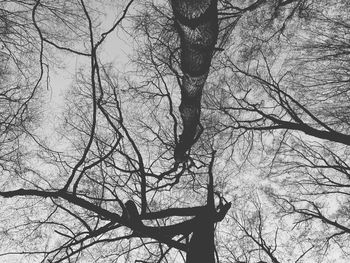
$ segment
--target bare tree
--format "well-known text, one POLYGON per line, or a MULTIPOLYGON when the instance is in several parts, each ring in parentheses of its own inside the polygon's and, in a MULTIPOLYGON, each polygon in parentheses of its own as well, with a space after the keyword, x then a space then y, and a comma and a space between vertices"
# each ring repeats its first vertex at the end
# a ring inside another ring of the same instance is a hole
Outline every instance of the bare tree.
MULTIPOLYGON (((207 240, 207 254, 210 261, 214 261, 214 223, 221 221, 230 207, 229 202, 214 208, 214 187, 213 170, 215 151, 207 157, 207 161, 198 167, 194 164, 190 166, 176 164, 164 171, 146 156, 149 149, 132 129, 132 115, 124 107, 126 97, 121 96, 121 87, 112 76, 107 66, 103 65, 99 58, 99 49, 109 35, 123 21, 132 1, 128 2, 120 16, 110 28, 99 35, 94 23, 96 14, 91 7, 81 0, 77 6, 80 22, 85 23, 84 34, 88 36, 89 48, 78 49, 63 45, 49 38, 44 25, 38 19, 39 12, 48 7, 38 0, 32 7, 32 16, 35 27, 39 34, 40 43, 74 55, 85 57, 89 60, 90 65, 78 73, 74 88, 69 96, 62 136, 66 145, 65 152, 52 150, 41 143, 40 161, 56 172, 49 179, 44 171, 25 171, 23 180, 19 181, 16 187, 1 191, 1 197, 26 200, 27 204, 17 209, 23 211, 23 217, 19 217, 15 222, 8 222, 4 237, 8 245, 16 244, 21 239, 26 240, 19 250, 2 254, 4 256, 11 254, 33 256, 30 260, 36 258, 41 261, 60 262, 74 260, 108 260, 123 257, 126 261, 136 257, 131 253, 140 246, 138 258, 162 260, 176 256, 179 252, 170 252, 170 248, 175 248, 181 252, 188 252, 188 262, 199 259, 204 255, 198 247, 203 237, 207 240), (42 213, 26 217, 31 210, 28 199, 36 200, 36 207, 42 206, 42 213), (198 205, 186 201, 191 194, 183 194, 185 189, 198 191, 198 205), (208 174, 204 177, 187 181, 181 180, 181 176, 190 177, 201 173, 208 174), (24 226, 36 235, 31 238, 25 238, 24 226), (171 202, 173 195, 179 195, 175 202, 171 202), (103 248, 103 252, 88 254, 103 248), (193 236, 188 243, 188 237, 193 231, 193 236), (53 239, 43 237, 50 233, 53 239), (121 247, 116 250, 112 248, 117 244, 121 247)), ((131 101, 128 107, 137 104, 131 101)))
MULTIPOLYGON (((11 255, 20 261, 59 262, 131 262, 266 262, 301 262, 313 259, 319 262, 334 260, 334 252, 348 258, 348 141, 347 95, 348 77, 348 4, 343 1, 197 1, 173 1, 166 3, 147 1, 141 4, 127 0, 107 28, 103 26, 99 4, 86 1, 11 1, 21 6, 10 11, 25 9, 30 26, 23 24, 23 29, 30 28, 36 65, 34 81, 28 87, 30 100, 16 104, 19 108, 35 101, 43 85, 52 54, 62 52, 83 61, 67 96, 59 140, 60 147, 50 147, 29 128, 37 114, 17 115, 12 123, 14 138, 27 134, 32 139, 31 158, 23 158, 20 164, 17 150, 2 159, 9 176, 3 180, 0 192, 2 199, 1 257, 7 259, 11 255), (133 60, 135 67, 131 73, 122 75, 102 55, 106 42, 117 30, 124 30, 132 35, 139 46, 133 60), (178 136, 180 118, 183 124, 182 133, 178 136), (232 199, 234 205, 230 212, 231 203, 225 199, 232 199)), ((12 145, 5 150, 11 152, 13 143, 7 144, 10 128, 5 128, 3 144, 12 145)), ((3 90, 18 93, 9 85, 3 90)), ((8 76, 13 77, 12 68, 8 68, 8 76)))

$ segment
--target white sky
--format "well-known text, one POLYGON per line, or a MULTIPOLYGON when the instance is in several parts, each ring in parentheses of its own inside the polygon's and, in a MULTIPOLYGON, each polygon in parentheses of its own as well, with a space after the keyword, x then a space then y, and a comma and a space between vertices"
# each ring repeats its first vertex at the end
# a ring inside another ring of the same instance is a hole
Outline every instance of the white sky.
MULTIPOLYGON (((60 54, 58 59, 62 60, 62 64, 60 68, 50 65, 50 84, 49 89, 44 91, 44 101, 46 104, 43 111, 44 115, 42 125, 37 132, 45 137, 49 138, 55 135, 55 131, 60 124, 61 119, 60 119, 65 104, 64 97, 71 87, 74 81, 75 72, 82 66, 90 67, 90 62, 86 58, 65 52, 57 51, 60 54)), ((125 71, 128 65, 129 59, 128 57, 133 50, 133 41, 130 36, 125 33, 119 26, 105 40, 103 44, 99 49, 100 54, 100 59, 105 63, 113 63, 116 71, 121 72, 125 71)), ((123 0, 106 6, 103 11, 107 13, 103 19, 103 23, 100 28, 103 33, 108 30, 114 22, 120 18, 128 0, 123 0)), ((132 12, 136 5, 135 1, 130 8, 128 14, 132 12)), ((129 26, 127 19, 124 19, 122 24, 125 26, 129 26)), ((96 4, 100 6, 97 0, 96 4)))

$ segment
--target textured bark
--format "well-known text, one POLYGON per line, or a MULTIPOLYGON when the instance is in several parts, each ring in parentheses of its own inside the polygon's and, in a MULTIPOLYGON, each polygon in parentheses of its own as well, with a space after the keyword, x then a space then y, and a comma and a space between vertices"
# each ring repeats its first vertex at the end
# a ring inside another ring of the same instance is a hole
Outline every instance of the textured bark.
POLYGON ((175 149, 174 155, 176 162, 182 162, 186 160, 185 153, 190 149, 194 142, 197 133, 197 129, 200 120, 201 100, 202 91, 207 78, 218 34, 218 23, 217 0, 171 0, 175 21, 180 38, 181 56, 181 68, 183 72, 183 76, 181 88, 181 103, 179 108, 183 124, 183 130, 175 149))

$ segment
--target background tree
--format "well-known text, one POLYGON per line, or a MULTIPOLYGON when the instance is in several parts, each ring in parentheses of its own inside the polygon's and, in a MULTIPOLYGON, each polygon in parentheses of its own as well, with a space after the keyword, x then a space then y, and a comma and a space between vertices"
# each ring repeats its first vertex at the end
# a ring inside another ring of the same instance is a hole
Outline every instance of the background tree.
MULTIPOLYGON (((299 246, 291 259, 296 262, 307 260, 322 262, 347 260, 348 252, 345 248, 347 241, 347 226, 344 220, 343 204, 346 200, 347 174, 347 159, 346 155, 348 131, 342 108, 347 104, 343 100, 347 91, 346 52, 348 29, 346 16, 349 6, 340 0, 332 2, 304 3, 299 18, 289 18, 287 25, 280 34, 266 34, 259 45, 253 48, 232 49, 236 52, 241 52, 245 56, 229 55, 220 63, 228 72, 221 75, 219 96, 210 95, 206 101, 215 115, 220 112, 217 121, 213 127, 219 136, 225 140, 234 139, 232 146, 239 152, 241 144, 250 147, 243 148, 246 157, 244 169, 249 169, 253 163, 254 170, 262 176, 260 194, 269 199, 277 210, 268 214, 271 221, 281 223, 274 229, 280 233, 284 230, 288 233, 268 243, 269 233, 261 237, 274 252, 276 259, 286 258, 286 248, 279 252, 279 248, 285 248, 291 240, 299 246)), ((274 260, 244 258, 243 254, 238 260, 250 262, 261 260, 269 262, 274 260)), ((247 37, 259 39, 258 30, 247 37)), ((247 247, 244 254, 253 256, 254 252, 247 247)), ((282 9, 279 17, 289 13, 287 9, 282 9)), ((255 244, 259 251, 264 252, 265 250, 255 244)), ((248 228, 240 222, 239 227, 248 228)), ((252 236, 251 241, 257 238, 252 236)))

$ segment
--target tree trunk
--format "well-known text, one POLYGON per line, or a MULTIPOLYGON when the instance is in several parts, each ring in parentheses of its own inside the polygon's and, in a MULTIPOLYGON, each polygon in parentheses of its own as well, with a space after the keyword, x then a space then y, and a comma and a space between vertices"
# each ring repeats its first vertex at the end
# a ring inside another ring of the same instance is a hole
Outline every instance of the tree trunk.
POLYGON ((198 216, 199 219, 198 224, 195 225, 192 237, 189 244, 186 259, 186 263, 215 263, 214 250, 215 250, 214 233, 214 216, 215 212, 214 203, 214 199, 213 186, 209 184, 208 189, 207 208, 204 213, 198 216))
POLYGON ((171 0, 177 30, 180 36, 181 58, 181 68, 183 72, 183 76, 181 88, 181 103, 179 108, 183 124, 183 131, 179 138, 179 142, 176 146, 174 156, 176 162, 182 162, 186 160, 185 155, 186 151, 193 145, 200 119, 201 99, 202 91, 207 78, 218 34, 218 23, 217 0, 171 0))
POLYGON ((205 214, 201 217, 201 221, 196 225, 191 239, 188 247, 188 251, 186 257, 186 263, 215 263, 214 252, 215 245, 214 242, 214 223, 211 219, 212 219, 212 211, 208 209, 208 218, 205 214))

